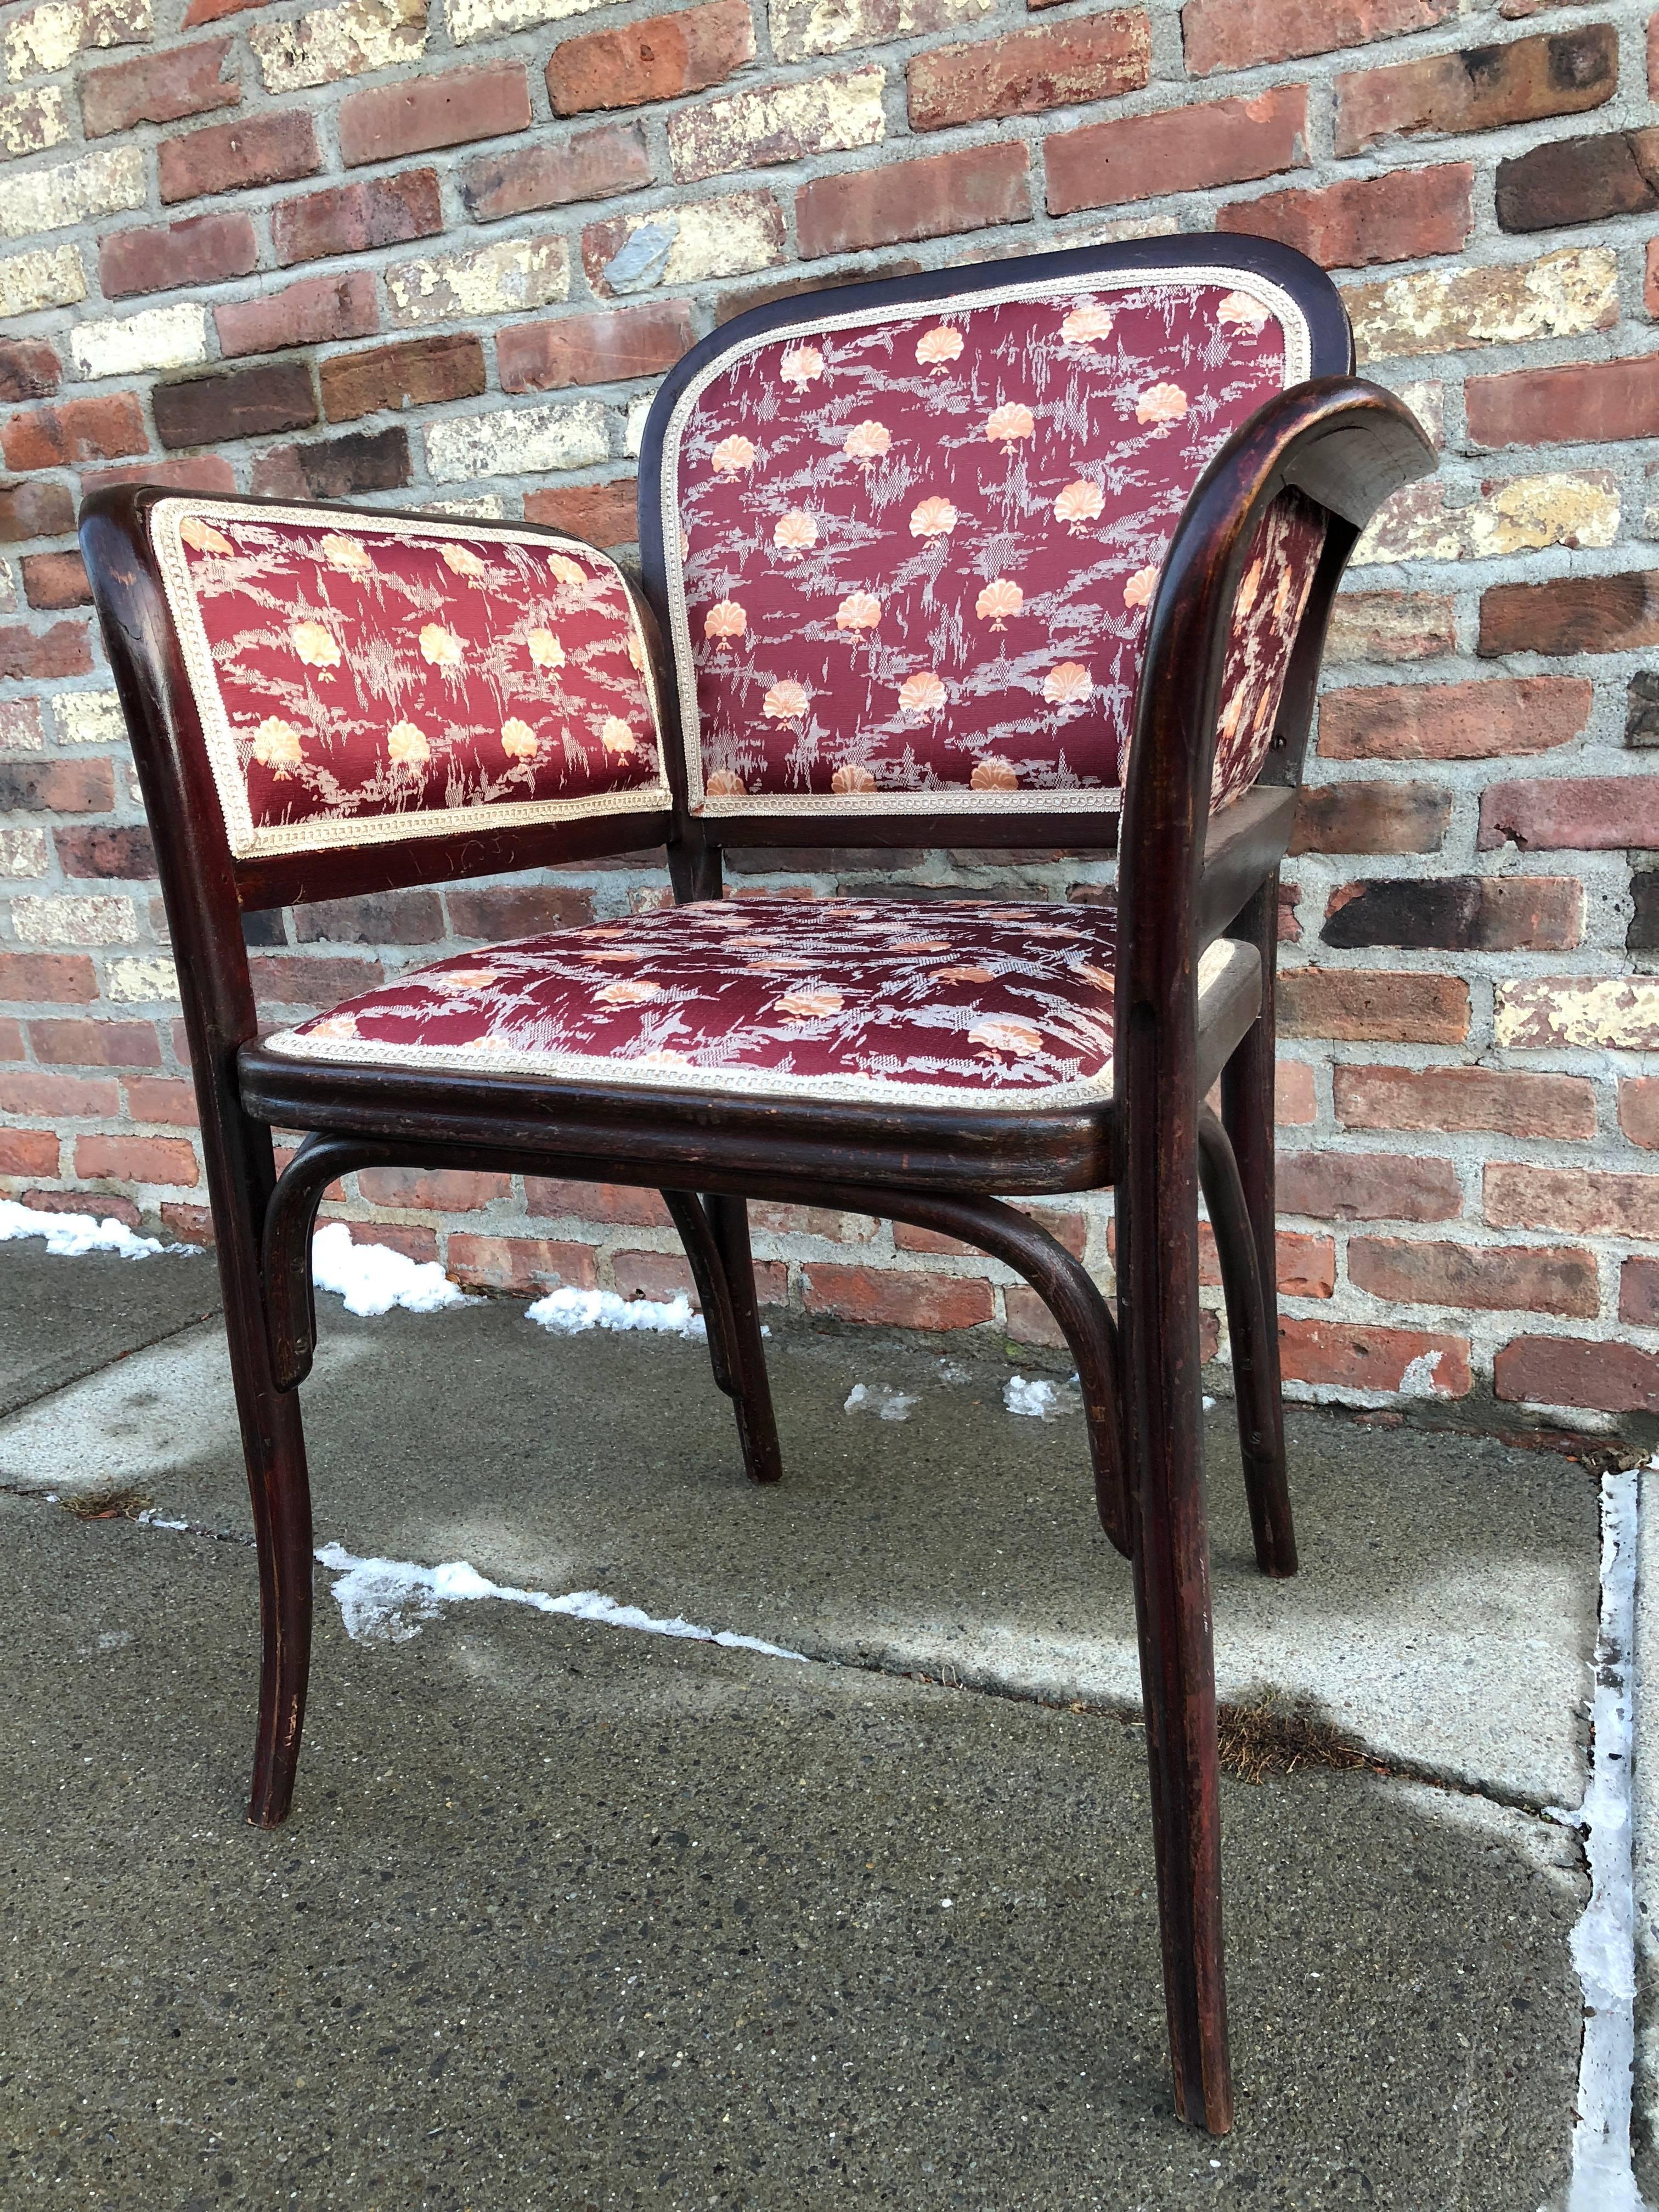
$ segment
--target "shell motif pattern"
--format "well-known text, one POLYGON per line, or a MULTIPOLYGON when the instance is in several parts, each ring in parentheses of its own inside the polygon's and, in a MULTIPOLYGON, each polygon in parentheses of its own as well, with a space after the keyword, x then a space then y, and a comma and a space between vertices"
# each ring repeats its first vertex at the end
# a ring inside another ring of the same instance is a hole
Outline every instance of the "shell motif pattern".
MULTIPOLYGON (((1111 1085, 1115 915, 1110 908, 977 902, 748 899, 696 903, 491 947, 405 975, 270 1041, 271 1049, 299 1057, 435 1066, 700 1087, 738 1082, 781 1095, 830 1083, 839 1091, 1028 1103, 1080 1085, 1106 1096, 1111 1085)), ((842 767, 841 792, 862 792, 861 771, 842 767)))
POLYGON ((662 785, 651 699, 638 663, 634 612, 615 568, 580 549, 478 537, 463 542, 410 529, 352 527, 252 514, 185 514, 178 531, 255 830, 326 822, 510 804, 571 801, 662 785))
MULTIPOLYGON (((677 464, 688 637, 698 707, 688 729, 709 799, 854 798, 975 791, 1006 796, 1095 791, 1114 804, 1150 606, 1171 532, 1194 483, 1218 447, 1285 382, 1285 333, 1275 312, 1224 278, 1197 274, 1122 289, 1058 289, 1039 299, 917 309, 908 319, 780 338, 722 368, 702 391, 684 426, 677 464), (807 709, 786 720, 761 708, 786 683, 805 690, 807 709)), ((1294 610, 1283 639, 1291 638, 1307 590, 1300 568, 1283 596, 1279 567, 1306 550, 1297 526, 1274 526, 1229 682, 1250 686, 1231 723, 1246 749, 1228 754, 1227 796, 1269 740, 1280 678, 1271 611, 1294 610)))

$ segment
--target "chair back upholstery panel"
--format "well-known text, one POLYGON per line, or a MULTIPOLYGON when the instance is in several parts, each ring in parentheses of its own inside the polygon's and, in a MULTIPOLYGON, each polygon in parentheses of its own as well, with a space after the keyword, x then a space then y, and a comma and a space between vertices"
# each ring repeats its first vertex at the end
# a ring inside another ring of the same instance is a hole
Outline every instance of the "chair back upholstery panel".
MULTIPOLYGON (((923 301, 902 298, 736 338, 679 392, 664 428, 660 468, 665 603, 679 682, 690 805, 702 815, 1114 810, 1149 610, 1175 523, 1205 465, 1264 401, 1310 374, 1309 325, 1295 300, 1257 270, 1197 263, 1049 276, 923 301)), ((1252 735, 1278 702, 1261 611, 1241 624, 1237 726, 1252 735)), ((1288 524, 1260 549, 1269 611, 1304 601, 1303 534, 1288 524)))
POLYGON ((581 543, 488 525, 179 497, 157 502, 151 527, 157 562, 202 726, 233 857, 242 859, 453 834, 482 825, 507 829, 669 806, 650 656, 632 590, 613 561, 581 543))

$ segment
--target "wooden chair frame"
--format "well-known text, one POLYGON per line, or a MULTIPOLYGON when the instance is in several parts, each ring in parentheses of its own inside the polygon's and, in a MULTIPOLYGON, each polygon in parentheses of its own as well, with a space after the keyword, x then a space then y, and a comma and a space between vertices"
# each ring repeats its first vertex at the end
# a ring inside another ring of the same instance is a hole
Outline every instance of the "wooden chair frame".
MULTIPOLYGON (((309 1249, 319 1198, 338 1176, 376 1164, 520 1172, 659 1188, 682 1237, 706 1314, 714 1380, 735 1403, 746 1471, 759 1482, 781 1473, 750 1262, 746 1200, 757 1197, 859 1209, 950 1234, 1007 1261, 1054 1311, 1079 1369, 1103 1526, 1133 1564, 1148 1738, 1170 2039, 1177 2111, 1217 2133, 1232 2119, 1222 1952, 1215 1706, 1200 1429, 1198 1201, 1201 1184, 1222 1261, 1256 1559, 1266 1574, 1295 1571, 1278 1371, 1274 1263, 1273 988, 1279 863, 1287 848, 1330 605, 1357 535, 1386 495, 1434 465, 1421 428, 1390 394, 1352 378, 1349 333, 1335 289, 1302 257, 1261 240, 1182 239, 1180 259, 1260 269, 1294 295, 1311 329, 1315 378, 1267 402, 1227 443, 1195 487, 1173 537, 1152 609, 1121 818, 1115 814, 890 816, 702 820, 689 813, 672 683, 661 684, 674 805, 593 821, 237 860, 229 854, 191 685, 161 587, 149 525, 161 488, 125 486, 94 493, 83 507, 80 538, 144 792, 179 968, 258 1550, 264 1654, 250 1820, 275 1826, 289 1811, 306 1698, 312 1623, 313 1523, 298 1395, 316 1340, 309 1249), (763 1099, 296 1060, 262 1048, 241 923, 248 911, 666 844, 678 898, 719 897, 723 844, 866 844, 1120 848, 1115 1084, 1110 1104, 1057 1111, 971 1111, 763 1099), (1245 552, 1268 505, 1291 487, 1325 511, 1328 539, 1297 640, 1267 762, 1256 787, 1212 818, 1207 809, 1222 661, 1245 552), (1208 1111, 1195 1041, 1197 960, 1224 931, 1260 952, 1261 1009, 1221 1072, 1222 1114, 1208 1111), (1084 1267, 1009 1197, 1115 1186, 1118 1318, 1084 1267), (312 1132, 279 1176, 272 1127, 312 1132)), ((825 310, 822 294, 766 307, 705 341, 671 377, 653 410, 640 476, 645 592, 660 625, 665 611, 657 475, 666 413, 686 378, 734 337, 809 323, 825 310)), ((835 291, 835 307, 959 297, 1006 278, 998 264, 835 291)), ((1022 261, 1021 276, 1078 278, 1166 261, 1161 240, 1022 261)))

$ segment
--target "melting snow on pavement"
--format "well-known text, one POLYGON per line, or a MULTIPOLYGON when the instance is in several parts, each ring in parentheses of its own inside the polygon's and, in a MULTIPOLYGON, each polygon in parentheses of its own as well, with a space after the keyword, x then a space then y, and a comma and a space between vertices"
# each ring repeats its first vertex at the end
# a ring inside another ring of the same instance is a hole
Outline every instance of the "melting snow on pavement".
POLYGON ((197 1248, 138 1236, 113 1217, 97 1222, 88 1216, 31 1209, 12 1200, 0 1200, 0 1242, 39 1236, 45 1239, 48 1253, 56 1256, 78 1256, 96 1250, 109 1250, 128 1259, 143 1259, 158 1253, 194 1253, 197 1248))
POLYGON ((352 1556, 336 1542, 317 1550, 316 1559, 337 1579, 332 1586, 348 1636, 357 1641, 405 1642, 419 1633, 423 1622, 439 1618, 445 1603, 489 1599, 526 1606, 543 1613, 562 1615, 671 1638, 699 1641, 805 1663, 804 1656, 751 1637, 691 1623, 681 1617, 659 1619, 593 1590, 556 1595, 493 1583, 465 1561, 451 1561, 428 1569, 412 1563, 352 1556))
POLYGON ((703 1318, 693 1311, 684 1293, 669 1301, 625 1300, 616 1292, 563 1288, 555 1290, 526 1308, 526 1318, 554 1334, 570 1334, 596 1328, 620 1331, 644 1331, 676 1334, 684 1338, 699 1338, 707 1334, 703 1318))
POLYGON ((898 1422, 907 1420, 913 1407, 919 1401, 919 1395, 903 1393, 883 1383, 869 1384, 860 1382, 854 1385, 844 1402, 844 1413, 872 1414, 885 1421, 898 1422))
POLYGON ((380 1316, 398 1306, 421 1313, 471 1303, 436 1261, 418 1262, 382 1243, 354 1243, 349 1226, 336 1220, 319 1227, 313 1243, 313 1278, 315 1286, 341 1295, 348 1311, 362 1316, 380 1316))

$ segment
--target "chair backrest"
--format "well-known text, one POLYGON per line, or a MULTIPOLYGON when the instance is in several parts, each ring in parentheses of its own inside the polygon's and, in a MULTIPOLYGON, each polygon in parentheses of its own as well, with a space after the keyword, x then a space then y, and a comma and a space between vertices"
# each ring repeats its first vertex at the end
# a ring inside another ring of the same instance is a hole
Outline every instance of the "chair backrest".
MULTIPOLYGON (((1139 241, 839 290, 767 307, 731 323, 686 357, 658 394, 641 455, 641 548, 647 594, 670 639, 678 678, 687 805, 714 842, 745 817, 836 820, 909 815, 1072 817, 1115 811, 1148 610, 1175 524, 1206 465, 1261 404, 1294 383, 1351 368, 1352 344, 1339 294, 1313 263, 1271 241, 1234 237, 1139 241)), ((1246 567, 1228 659, 1213 793, 1218 805, 1249 787, 1269 745, 1286 659, 1324 541, 1317 511, 1290 495, 1265 519, 1246 567)))
POLYGON ((650 648, 632 587, 608 556, 556 533, 488 523, 181 495, 160 498, 148 509, 149 540, 234 861, 243 864, 460 836, 477 830, 554 833, 522 860, 560 858, 560 831, 596 817, 666 811, 670 803, 650 648))

